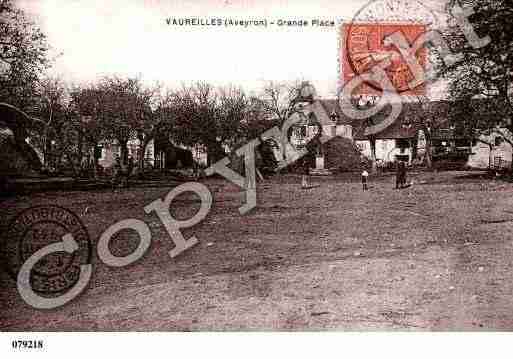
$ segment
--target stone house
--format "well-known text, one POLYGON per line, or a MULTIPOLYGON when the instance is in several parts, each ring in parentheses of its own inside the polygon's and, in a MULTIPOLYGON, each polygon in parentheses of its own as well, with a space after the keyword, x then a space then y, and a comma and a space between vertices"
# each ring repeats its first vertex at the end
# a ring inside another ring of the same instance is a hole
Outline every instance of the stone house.
POLYGON ((507 135, 508 140, 513 141, 513 136, 507 129, 501 128, 486 135, 484 134, 480 136, 478 140, 474 142, 467 162, 467 166, 478 169, 507 169, 511 167, 513 152, 512 146, 504 139, 507 135))
MULTIPOLYGON (((310 103, 306 103, 301 109, 299 113, 293 114, 295 120, 290 139, 290 144, 296 148, 301 149, 317 134, 318 129, 317 122, 322 129, 323 134, 332 138, 337 137, 353 139, 353 132, 350 120, 343 114, 337 99, 316 99, 310 103)), ((315 155, 315 169, 322 172, 326 170, 325 164, 328 160, 326 157, 327 154, 322 152, 322 146, 315 155)))

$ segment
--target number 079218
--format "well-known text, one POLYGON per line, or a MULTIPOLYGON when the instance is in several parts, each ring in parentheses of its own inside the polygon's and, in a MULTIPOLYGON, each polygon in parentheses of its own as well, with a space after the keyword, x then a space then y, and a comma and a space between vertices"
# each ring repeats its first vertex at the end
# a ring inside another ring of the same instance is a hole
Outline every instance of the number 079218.
POLYGON ((12 348, 15 349, 42 349, 44 348, 44 344, 43 340, 13 340, 12 343, 12 348))

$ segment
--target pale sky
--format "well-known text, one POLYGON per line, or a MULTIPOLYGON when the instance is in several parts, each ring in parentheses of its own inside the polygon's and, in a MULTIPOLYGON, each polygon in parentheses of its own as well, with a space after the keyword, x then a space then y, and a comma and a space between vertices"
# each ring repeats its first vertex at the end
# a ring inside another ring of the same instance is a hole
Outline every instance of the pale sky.
POLYGON ((227 17, 248 20, 264 18, 268 20, 320 19, 329 20, 351 19, 358 10, 367 4, 368 0, 204 0, 18 0, 19 5, 33 15, 42 28, 55 52, 62 52, 52 71, 73 82, 90 81, 107 74, 134 75, 140 74, 146 81, 160 81, 170 87, 178 86, 183 82, 203 80, 219 85, 231 84, 240 85, 250 91, 260 89, 266 80, 287 81, 301 78, 312 82, 321 96, 335 96, 338 73, 338 58, 337 27, 251 27, 247 28, 190 26, 176 27, 166 25, 166 18, 197 17, 205 19, 215 17, 227 17))

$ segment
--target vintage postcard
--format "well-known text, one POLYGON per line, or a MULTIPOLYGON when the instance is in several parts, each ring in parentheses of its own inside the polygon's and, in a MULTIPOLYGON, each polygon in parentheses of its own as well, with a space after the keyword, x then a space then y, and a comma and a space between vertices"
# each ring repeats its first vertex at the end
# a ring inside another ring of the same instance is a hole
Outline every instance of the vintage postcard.
MULTIPOLYGON (((127 355, 152 344, 163 333, 200 332, 265 332, 270 344, 279 332, 294 332, 289 345, 300 355, 311 355, 299 332, 481 332, 513 330, 513 251, 511 232, 513 220, 513 50, 512 2, 499 0, 39 0, 0 0, 0 312, 1 352, 49 353, 62 334, 83 333, 66 343, 84 354, 104 347, 96 332, 123 332, 127 355), (130 332, 151 333, 141 338, 132 337, 130 332)), ((464 348, 476 355, 477 340, 464 348)), ((208 350, 208 345, 186 344, 191 348, 208 350)), ((275 347, 260 343, 255 350, 275 347)), ((241 350, 252 344, 240 341, 241 350)))

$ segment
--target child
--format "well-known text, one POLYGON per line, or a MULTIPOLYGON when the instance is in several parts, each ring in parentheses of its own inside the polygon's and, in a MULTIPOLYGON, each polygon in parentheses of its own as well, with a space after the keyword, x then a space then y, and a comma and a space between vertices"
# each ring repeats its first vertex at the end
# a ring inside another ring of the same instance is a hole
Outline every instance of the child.
POLYGON ((368 189, 367 185, 367 181, 369 174, 369 173, 364 169, 361 175, 361 178, 363 187, 363 191, 369 190, 368 189))
POLYGON ((309 183, 308 185, 309 167, 309 162, 307 156, 305 156, 302 160, 301 164, 303 168, 303 173, 301 181, 301 185, 302 189, 306 189, 310 188, 309 183))

